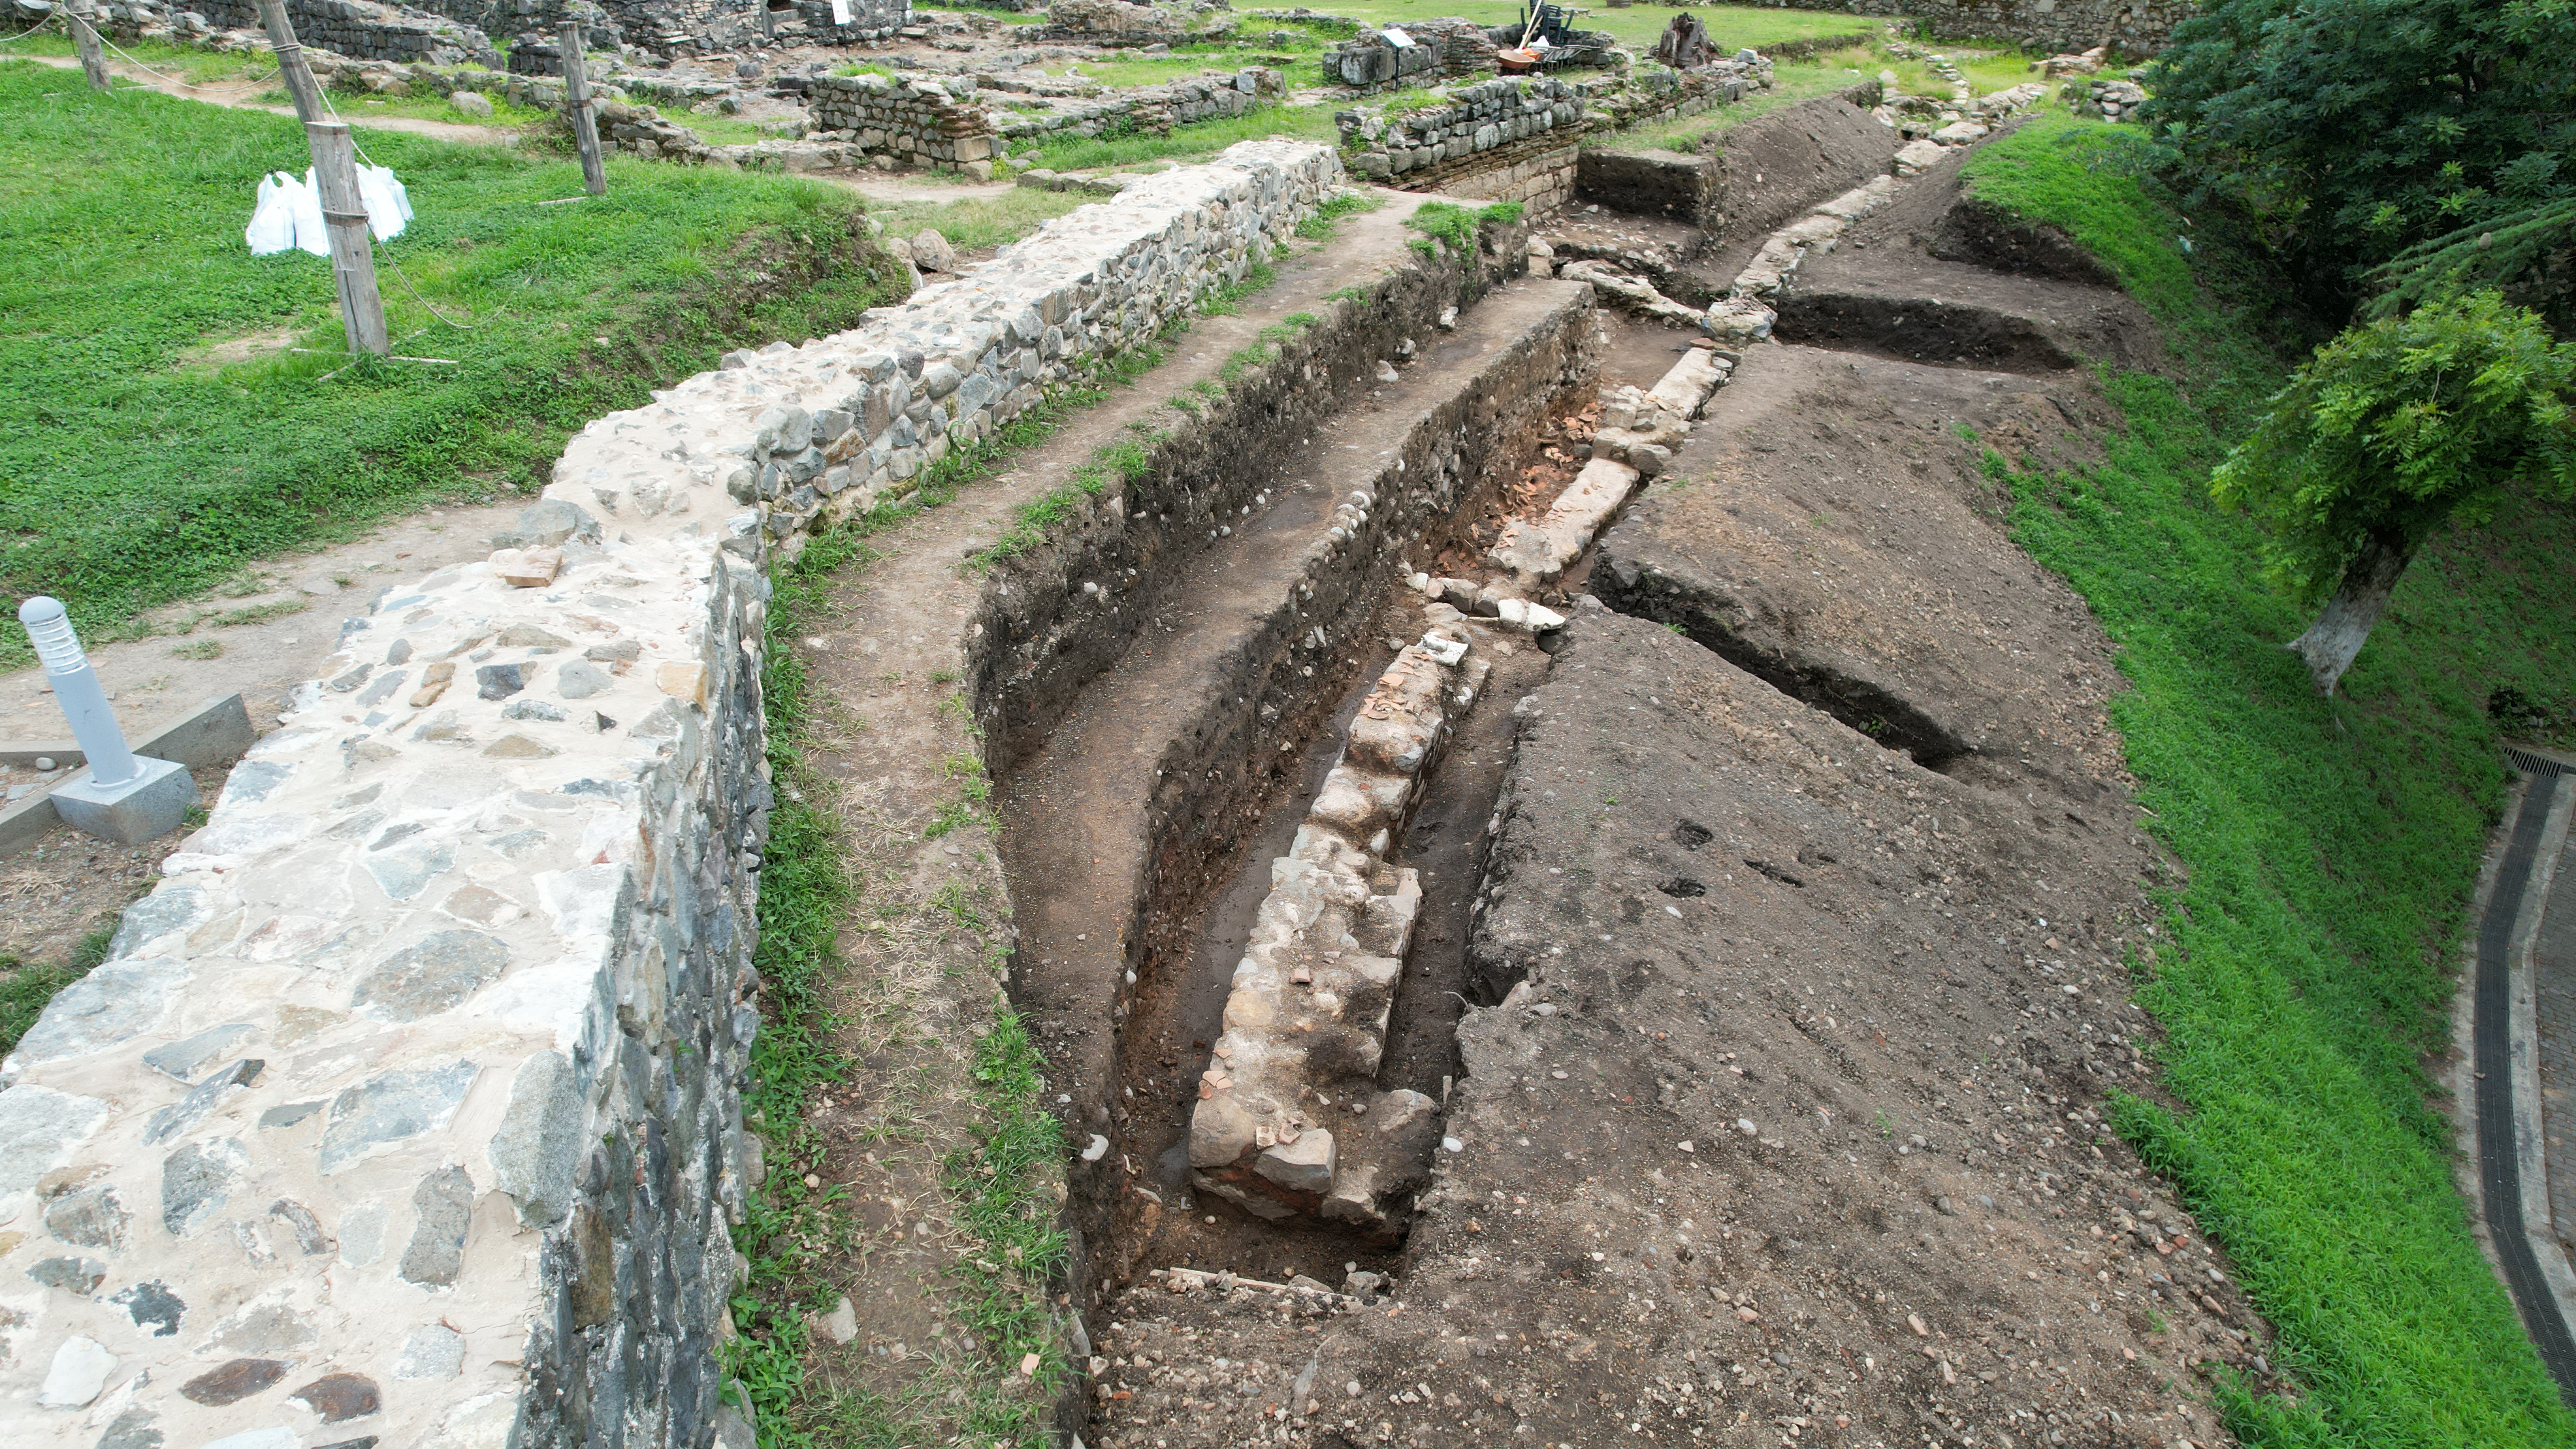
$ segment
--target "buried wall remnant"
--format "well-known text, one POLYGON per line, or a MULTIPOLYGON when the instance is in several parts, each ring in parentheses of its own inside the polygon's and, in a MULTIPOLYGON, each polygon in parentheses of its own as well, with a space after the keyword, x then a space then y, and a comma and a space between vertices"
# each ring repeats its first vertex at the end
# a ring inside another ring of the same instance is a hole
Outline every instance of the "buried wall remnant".
POLYGON ((708 1445, 720 1418, 716 1351, 736 1267, 728 1234, 750 1187, 739 1100, 762 999, 751 959, 769 805, 760 694, 769 560, 801 552, 808 527, 908 490, 956 439, 982 436, 1096 358, 1143 341, 1272 254, 1339 180, 1329 150, 1251 142, 1048 225, 967 283, 936 285, 832 339, 745 355, 583 430, 499 554, 394 589, 341 629, 338 654, 231 777, 206 826, 169 859, 159 889, 129 908, 105 963, 50 1004, 0 1075, 0 1271, 10 1343, 0 1393, 45 1404, 13 1444, 205 1443, 279 1422, 287 1397, 335 1384, 382 1414, 359 1428, 408 1444, 708 1445))

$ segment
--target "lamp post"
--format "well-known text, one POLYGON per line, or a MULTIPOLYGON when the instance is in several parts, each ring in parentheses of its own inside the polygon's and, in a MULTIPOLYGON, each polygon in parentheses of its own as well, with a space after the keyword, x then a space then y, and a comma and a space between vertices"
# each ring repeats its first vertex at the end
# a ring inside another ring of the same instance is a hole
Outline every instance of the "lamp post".
POLYGON ((178 828, 198 799, 194 780, 182 764, 133 754, 93 667, 88 662, 60 600, 36 595, 21 604, 18 615, 43 665, 49 683, 87 762, 87 771, 53 790, 51 797, 59 817, 83 832, 125 844, 139 844, 178 828))

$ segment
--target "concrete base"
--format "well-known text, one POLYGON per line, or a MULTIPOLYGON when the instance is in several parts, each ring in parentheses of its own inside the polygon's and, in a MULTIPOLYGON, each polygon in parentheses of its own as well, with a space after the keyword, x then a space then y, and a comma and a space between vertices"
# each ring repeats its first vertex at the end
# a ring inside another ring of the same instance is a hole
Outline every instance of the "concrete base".
POLYGON ((196 786, 186 766, 170 761, 138 757, 139 775, 118 785, 102 787, 85 776, 57 787, 50 795, 57 813, 66 824, 92 835, 130 846, 154 839, 184 825, 188 810, 199 802, 196 786))

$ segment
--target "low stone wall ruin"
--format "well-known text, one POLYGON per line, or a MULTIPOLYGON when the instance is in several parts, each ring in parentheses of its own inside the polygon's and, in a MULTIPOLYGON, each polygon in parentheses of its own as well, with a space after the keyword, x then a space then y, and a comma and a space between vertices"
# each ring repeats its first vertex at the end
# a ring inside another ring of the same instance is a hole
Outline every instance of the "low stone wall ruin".
POLYGON ((1448 106, 1392 115, 1376 107, 1362 107, 1335 113, 1344 149, 1358 153, 1353 168, 1370 177, 1400 177, 1427 171, 1426 180, 1468 169, 1471 160, 1561 130, 1570 134, 1583 124, 1584 101, 1573 84, 1548 77, 1510 77, 1484 82, 1453 92, 1448 106))
POLYGON ((1067 111, 1004 120, 978 101, 975 80, 896 79, 882 75, 818 76, 808 82, 807 93, 815 126, 810 143, 843 146, 840 164, 857 165, 882 154, 899 164, 970 170, 989 176, 989 163, 1003 154, 1008 142, 1062 132, 1096 135, 1124 130, 1163 135, 1176 126, 1244 115, 1285 92, 1284 75, 1274 69, 1248 68, 1228 78, 1196 78, 1125 92, 1067 111))
POLYGON ((1858 15, 1900 17, 1924 22, 1935 36, 1945 39, 2009 38, 2034 51, 2078 51, 2107 43, 2127 55, 2151 55, 2164 47, 2174 26, 2198 11, 2192 0, 1842 0, 1822 5, 1813 0, 1749 0, 1755 4, 1777 8, 1838 9, 1858 15))
MULTIPOLYGON (((300 44, 360 59, 448 66, 470 64, 498 67, 502 59, 483 29, 426 11, 368 0, 286 0, 286 10, 300 44)), ((150 23, 169 25, 169 15, 194 10, 219 30, 262 30, 256 0, 205 0, 189 5, 155 5, 152 0, 105 0, 101 7, 115 27, 134 26, 137 34, 150 23), (157 13, 162 19, 148 23, 146 17, 157 13)))
POLYGON ((0 1379, 17 1443, 79 1447, 377 1441, 442 1449, 567 1442, 704 1448, 720 1417, 715 1349, 736 1267, 727 1233, 759 1171, 739 1121, 761 984, 751 960, 768 807, 760 685, 768 562, 800 552, 811 524, 901 493, 958 438, 983 436, 1098 357, 1137 343, 1270 256, 1340 179, 1328 149, 1250 142, 1057 220, 966 281, 938 285, 830 340, 745 354, 582 431, 503 553, 390 590, 342 628, 337 655, 241 766, 154 893, 129 907, 105 964, 57 997, 0 1071, 0 1379))

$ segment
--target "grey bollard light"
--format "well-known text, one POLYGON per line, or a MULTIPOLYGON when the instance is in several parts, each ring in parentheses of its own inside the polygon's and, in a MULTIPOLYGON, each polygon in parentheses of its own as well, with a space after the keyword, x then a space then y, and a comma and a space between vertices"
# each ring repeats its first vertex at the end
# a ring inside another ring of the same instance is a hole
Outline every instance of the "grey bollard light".
POLYGON ((51 792, 56 813, 68 824, 88 834, 125 844, 141 844, 180 827, 198 798, 193 776, 179 763, 136 756, 128 746, 93 668, 87 661, 61 602, 48 596, 34 596, 23 602, 18 611, 70 728, 87 759, 87 770, 51 792))

